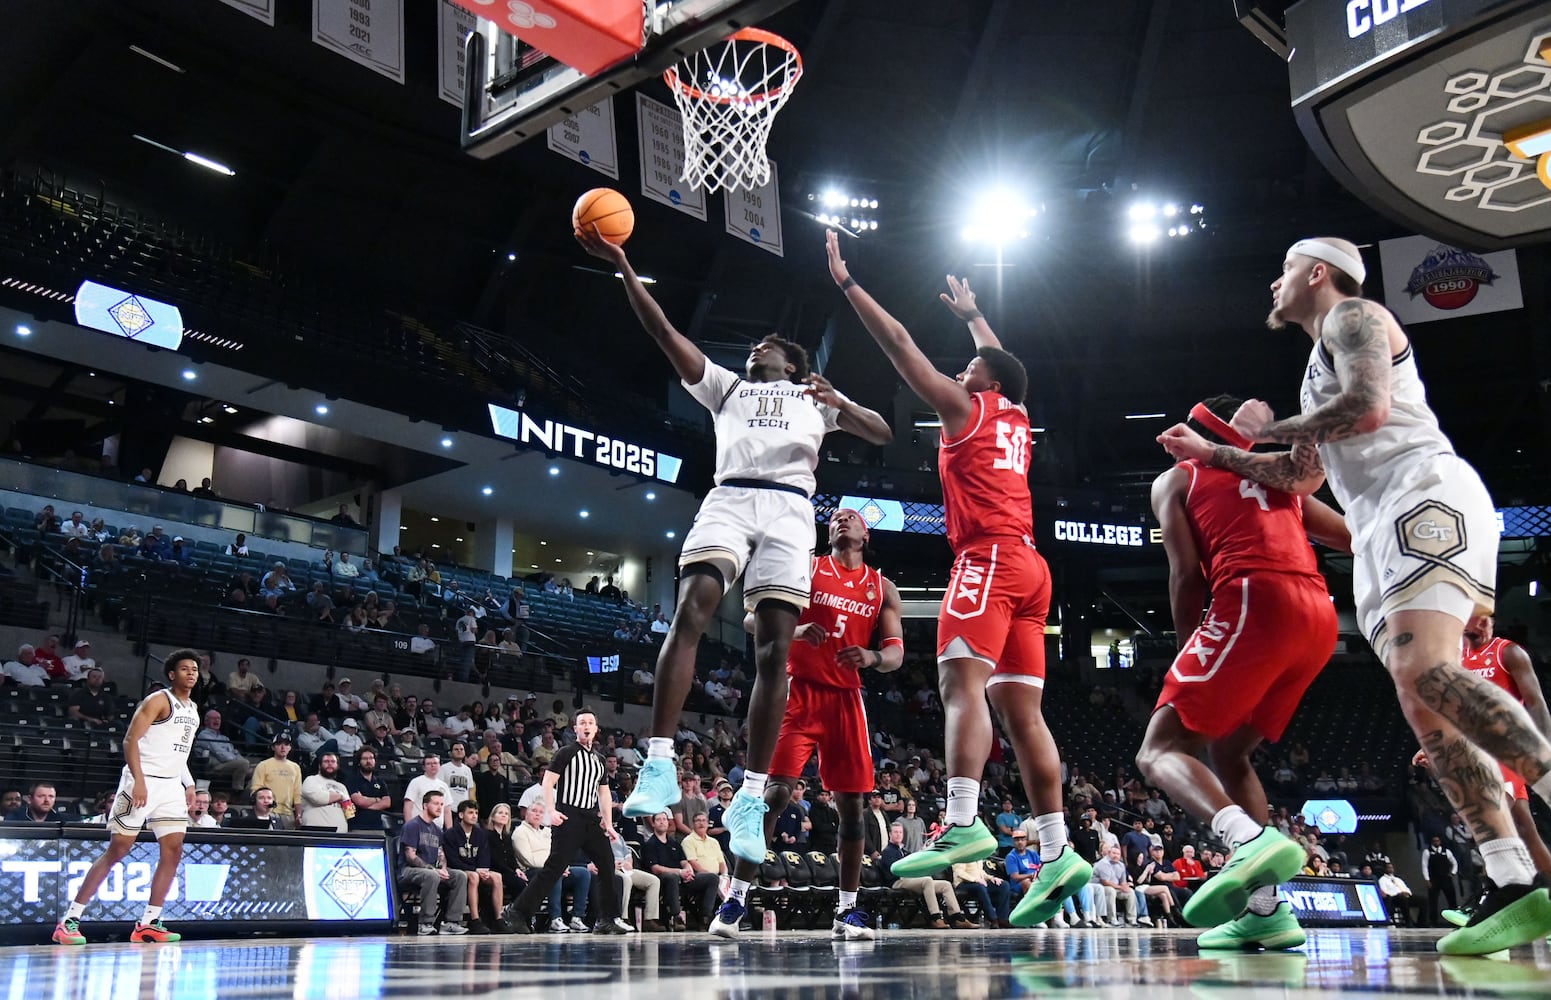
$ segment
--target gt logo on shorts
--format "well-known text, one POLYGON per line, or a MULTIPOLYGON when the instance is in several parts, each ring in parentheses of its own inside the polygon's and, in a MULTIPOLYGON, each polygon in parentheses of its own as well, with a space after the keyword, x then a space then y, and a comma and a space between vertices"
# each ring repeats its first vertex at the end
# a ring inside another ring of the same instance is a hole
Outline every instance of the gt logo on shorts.
POLYGON ((1445 560, 1466 550, 1464 517, 1461 513, 1435 500, 1427 500, 1396 520, 1399 548, 1403 554, 1428 561, 1445 560))

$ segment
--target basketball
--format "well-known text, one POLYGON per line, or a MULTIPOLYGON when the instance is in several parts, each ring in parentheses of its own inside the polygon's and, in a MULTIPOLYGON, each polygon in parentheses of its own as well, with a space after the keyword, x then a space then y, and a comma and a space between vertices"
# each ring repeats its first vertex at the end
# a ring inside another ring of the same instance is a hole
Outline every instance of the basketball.
POLYGON ((622 245, 630 236, 633 230, 634 212, 628 200, 616 190, 605 187, 592 189, 582 194, 575 204, 572 215, 573 229, 579 232, 585 227, 595 226, 603 239, 616 245, 622 245))

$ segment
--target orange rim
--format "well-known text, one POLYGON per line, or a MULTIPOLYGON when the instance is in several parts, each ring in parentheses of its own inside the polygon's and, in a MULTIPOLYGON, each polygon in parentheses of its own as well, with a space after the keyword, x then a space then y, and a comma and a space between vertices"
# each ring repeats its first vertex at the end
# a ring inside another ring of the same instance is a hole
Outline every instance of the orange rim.
POLYGON ((791 55, 793 62, 786 75, 786 81, 780 85, 758 93, 753 93, 744 98, 711 95, 680 79, 677 67, 671 67, 662 74, 664 81, 688 98, 722 104, 766 101, 781 95, 786 87, 802 73, 802 59, 794 44, 782 37, 766 30, 751 27, 741 29, 728 37, 726 42, 743 41, 757 42, 778 48, 791 55))

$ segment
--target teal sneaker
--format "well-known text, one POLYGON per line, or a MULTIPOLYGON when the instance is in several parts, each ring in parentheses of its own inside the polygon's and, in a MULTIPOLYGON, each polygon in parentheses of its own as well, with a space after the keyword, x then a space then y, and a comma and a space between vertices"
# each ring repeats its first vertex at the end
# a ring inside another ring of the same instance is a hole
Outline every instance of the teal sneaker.
POLYGON ((677 771, 674 761, 668 758, 651 758, 644 763, 639 771, 635 788, 622 806, 625 817, 653 816, 681 800, 677 771))
POLYGON ((767 848, 764 823, 769 807, 762 799, 740 789, 724 813, 723 824, 728 831, 730 851, 739 858, 760 864, 765 860, 767 848))
POLYGON ((1551 933, 1551 893, 1537 885, 1509 885, 1490 889, 1481 897, 1468 924, 1437 940, 1437 950, 1444 955, 1485 955, 1544 938, 1551 933))
POLYGON ((1307 935, 1298 923, 1286 901, 1280 901, 1271 914, 1264 916, 1245 911, 1237 918, 1206 931, 1197 938, 1198 948, 1205 950, 1223 949, 1242 950, 1286 950, 1303 946, 1307 935))
POLYGON ((1246 910, 1251 895, 1262 887, 1279 885, 1301 872, 1306 856, 1305 849, 1273 828, 1265 828, 1259 836, 1236 847, 1227 865, 1217 874, 1202 884, 1183 908, 1182 916, 1191 925, 1199 927, 1217 927, 1230 921, 1246 910))
POLYGON ((921 850, 906 856, 892 866, 891 872, 895 879, 927 876, 956 864, 983 860, 995 852, 998 843, 981 819, 977 818, 968 826, 950 826, 921 850))
POLYGON ((1465 927, 1471 919, 1473 907, 1463 907, 1456 909, 1441 909, 1441 917, 1448 923, 1457 928, 1465 927))
POLYGON ((1064 900, 1076 893, 1092 879, 1093 867, 1068 846, 1056 859, 1042 864, 1036 876, 1011 914, 1009 919, 1013 926, 1022 928, 1035 926, 1052 918, 1061 910, 1064 900))

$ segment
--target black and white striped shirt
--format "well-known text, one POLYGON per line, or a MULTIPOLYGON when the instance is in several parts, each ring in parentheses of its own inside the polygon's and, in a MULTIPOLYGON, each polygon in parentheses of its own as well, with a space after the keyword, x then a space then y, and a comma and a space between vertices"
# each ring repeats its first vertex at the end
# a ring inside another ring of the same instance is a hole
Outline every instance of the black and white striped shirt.
POLYGON ((597 810, 599 806, 599 788, 607 783, 604 759, 596 750, 573 743, 560 750, 554 757, 549 766, 550 771, 559 775, 555 791, 555 805, 587 810, 597 810))

